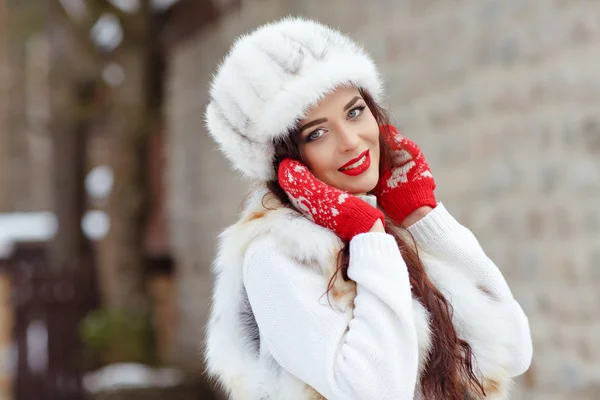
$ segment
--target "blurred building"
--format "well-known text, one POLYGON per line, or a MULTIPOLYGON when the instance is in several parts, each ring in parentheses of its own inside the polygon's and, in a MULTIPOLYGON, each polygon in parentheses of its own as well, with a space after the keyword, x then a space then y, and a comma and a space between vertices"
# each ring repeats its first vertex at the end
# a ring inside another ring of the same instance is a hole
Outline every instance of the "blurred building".
POLYGON ((8 173, 8 164, 6 125, 7 127, 8 83, 8 63, 7 28, 6 24, 7 18, 7 13, 5 0, 0 0, 0 210, 5 210, 7 201, 5 192, 2 188, 7 187, 8 173))
MULTIPOLYGON (((29 380, 30 375, 40 375, 39 371, 22 373, 21 364, 27 364, 29 359, 23 362, 28 349, 20 347, 25 331, 19 328, 27 325, 26 317, 15 315, 19 305, 14 298, 19 289, 15 283, 21 275, 32 275, 23 262, 7 262, 12 256, 15 242, 34 242, 32 246, 44 248, 56 231, 56 219, 51 213, 55 197, 52 140, 49 130, 50 114, 49 71, 50 64, 49 43, 43 23, 45 5, 33 0, 0 0, 0 400, 14 398, 15 389, 19 398, 19 386, 40 386, 40 379, 29 380)), ((155 309, 156 335, 159 357, 164 361, 169 361, 174 311, 170 260, 166 246, 164 219, 162 215, 162 145, 158 133, 149 144, 149 165, 152 197, 148 233, 144 243, 148 261, 147 288, 155 309)), ((110 151, 106 138, 105 125, 98 124, 88 133, 87 166, 91 171, 96 166, 101 172, 109 158, 110 151)), ((90 209, 101 209, 105 204, 107 174, 95 173, 101 179, 87 179, 90 209), (96 197, 92 192, 103 192, 96 197)), ((91 240, 103 227, 98 210, 93 210, 82 222, 84 231, 91 240)), ((63 361, 53 356, 53 352, 61 351, 60 342, 53 340, 52 331, 45 338, 51 361, 42 374, 60 382, 47 368, 63 361)), ((44 315, 45 310, 36 315, 54 328, 58 325, 52 322, 69 319, 67 315, 44 315)), ((36 263, 34 273, 43 273, 48 267, 47 263, 36 263)), ((29 293, 33 303, 39 304, 44 302, 29 293)), ((68 336, 63 332, 64 338, 78 333, 69 327, 68 336)), ((97 254, 103 250, 102 242, 97 242, 97 254)))
POLYGON ((0 212, 47 210, 51 207, 51 147, 50 138, 46 133, 49 114, 48 89, 48 69, 49 61, 48 44, 43 32, 31 30, 36 10, 30 0, 20 1, 2 0, 2 13, 7 17, 0 28, 0 36, 3 42, 0 46, 1 57, 0 66, 0 212), (7 18, 9 8, 11 17, 7 18))
POLYGON ((247 0, 205 25, 198 22, 231 6, 227 1, 214 2, 209 14, 201 5, 208 2, 183 1, 174 6, 171 22, 183 32, 170 47, 167 108, 168 130, 167 195, 169 228, 178 270, 179 304, 186 304, 181 311, 180 353, 196 356, 209 301, 210 273, 218 232, 235 218, 246 187, 231 171, 204 129, 203 116, 210 76, 236 36, 270 20, 290 14, 311 16, 346 31, 365 45, 386 75, 389 97, 385 104, 392 112, 394 121, 424 149, 438 183, 437 196, 459 220, 470 227, 504 274, 530 318, 536 356, 529 372, 519 379, 515 399, 600 399, 600 227, 600 80, 600 3, 586 0, 554 1, 485 1, 437 2, 426 0, 373 1, 247 0))
MULTIPOLYGON (((10 280, 6 274, 0 272, 0 361, 0 400, 7 400, 11 398, 13 369, 9 361, 13 342, 11 337, 13 324, 13 312, 10 306, 10 292, 11 284, 10 280)), ((6 27, 7 15, 5 0, 0 0, 0 187, 6 187, 7 175, 7 138, 5 134, 7 122, 8 78, 7 74, 8 66, 8 60, 7 31, 6 27)), ((6 207, 7 200, 0 189, 0 211, 6 207)))

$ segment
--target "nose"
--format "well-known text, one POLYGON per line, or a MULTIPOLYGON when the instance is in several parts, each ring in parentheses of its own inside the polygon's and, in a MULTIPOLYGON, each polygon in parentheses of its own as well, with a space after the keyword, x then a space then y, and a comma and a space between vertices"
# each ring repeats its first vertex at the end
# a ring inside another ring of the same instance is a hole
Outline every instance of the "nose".
POLYGON ((349 152, 353 152, 359 147, 360 141, 360 137, 359 132, 352 128, 347 126, 338 129, 339 147, 340 152, 344 153, 349 152))

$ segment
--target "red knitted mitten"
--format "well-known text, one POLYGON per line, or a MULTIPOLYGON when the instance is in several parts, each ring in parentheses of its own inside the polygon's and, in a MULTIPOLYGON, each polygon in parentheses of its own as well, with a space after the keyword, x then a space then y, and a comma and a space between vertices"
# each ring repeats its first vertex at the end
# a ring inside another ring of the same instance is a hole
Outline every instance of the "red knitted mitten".
POLYGON ((295 207, 314 222, 335 232, 341 239, 348 241, 358 234, 368 232, 379 218, 384 222, 384 216, 382 212, 356 197, 326 184, 315 178, 305 165, 292 159, 286 159, 279 165, 278 178, 280 184, 295 207))
POLYGON ((391 148, 393 152, 393 164, 390 170, 386 171, 382 174, 374 191, 380 205, 387 215, 400 225, 408 215, 420 207, 425 206, 436 207, 437 203, 434 195, 435 183, 431 172, 426 160, 418 146, 413 142, 401 135, 394 126, 390 125, 380 126, 381 134, 386 142, 391 148))

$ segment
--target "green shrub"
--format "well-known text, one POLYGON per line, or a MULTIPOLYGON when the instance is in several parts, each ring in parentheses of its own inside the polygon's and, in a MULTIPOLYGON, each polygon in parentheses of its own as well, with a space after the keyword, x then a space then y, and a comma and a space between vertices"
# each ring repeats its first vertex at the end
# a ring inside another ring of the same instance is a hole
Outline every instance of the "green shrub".
POLYGON ((101 308, 94 310, 87 314, 80 324, 79 332, 84 348, 86 363, 93 368, 113 363, 124 362, 137 362, 151 365, 156 363, 156 354, 153 337, 153 331, 149 314, 139 314, 133 315, 118 311, 101 308))

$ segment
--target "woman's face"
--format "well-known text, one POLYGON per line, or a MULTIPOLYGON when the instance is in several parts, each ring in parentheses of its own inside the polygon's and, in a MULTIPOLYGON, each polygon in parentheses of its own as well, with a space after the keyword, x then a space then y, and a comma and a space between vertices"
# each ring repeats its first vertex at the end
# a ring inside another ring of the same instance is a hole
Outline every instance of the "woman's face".
POLYGON ((376 185, 379 178, 379 161, 380 157, 379 136, 379 127, 373 115, 357 89, 344 87, 338 89, 326 97, 308 112, 305 119, 301 119, 299 145, 301 154, 305 163, 316 178, 329 185, 352 194, 363 194, 372 190, 376 185))

